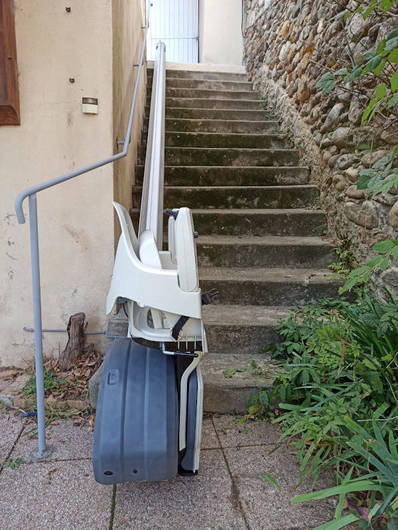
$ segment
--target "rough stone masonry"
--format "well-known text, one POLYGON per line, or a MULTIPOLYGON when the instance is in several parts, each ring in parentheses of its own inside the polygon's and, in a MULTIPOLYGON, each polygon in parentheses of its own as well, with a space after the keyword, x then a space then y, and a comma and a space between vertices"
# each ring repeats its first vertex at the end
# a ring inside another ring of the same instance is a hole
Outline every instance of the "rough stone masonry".
MULTIPOLYGON (((330 231, 333 236, 348 243, 355 258, 362 263, 371 253, 371 246, 376 242, 387 238, 398 239, 398 188, 372 198, 366 190, 358 190, 356 185, 361 168, 368 168, 398 143, 398 121, 389 123, 373 121, 361 127, 361 116, 368 99, 365 95, 357 95, 348 85, 348 90, 337 89, 330 94, 324 94, 315 84, 328 69, 341 67, 342 63, 360 64, 364 52, 398 26, 398 13, 393 11, 388 17, 373 15, 364 21, 362 14, 355 14, 346 21, 337 14, 347 8, 353 11, 359 4, 352 0, 245 0, 246 14, 245 41, 245 59, 250 80, 267 101, 267 105, 276 115, 300 152, 304 163, 310 165, 313 181, 320 186, 322 207, 327 211, 330 231)), ((380 276, 382 284, 398 293, 398 267, 394 264, 380 276)), ((371 95, 376 83, 367 81, 366 89, 371 95)))

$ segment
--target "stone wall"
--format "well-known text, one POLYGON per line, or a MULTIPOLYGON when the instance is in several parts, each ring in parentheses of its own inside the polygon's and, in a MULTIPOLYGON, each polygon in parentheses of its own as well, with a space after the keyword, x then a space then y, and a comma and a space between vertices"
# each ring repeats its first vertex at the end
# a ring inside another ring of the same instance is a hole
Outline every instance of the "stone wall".
MULTIPOLYGON (((343 67, 352 59, 359 64, 364 51, 398 25, 397 12, 381 18, 374 14, 366 20, 358 13, 346 21, 335 16, 346 8, 355 9, 357 3, 351 0, 246 0, 245 59, 250 80, 266 99, 268 105, 281 122, 284 129, 301 152, 303 163, 310 165, 313 181, 320 186, 322 207, 327 211, 331 234, 338 239, 348 241, 355 258, 360 262, 368 257, 373 243, 386 238, 398 238, 398 190, 372 198, 367 191, 357 189, 356 184, 360 170, 370 166, 398 143, 398 122, 386 127, 386 123, 374 122, 361 127, 362 112, 367 100, 366 96, 356 95, 350 86, 347 90, 337 89, 330 94, 323 94, 315 84, 326 71, 343 67)), ((398 282, 398 268, 384 272, 385 283, 398 282)), ((366 88, 372 91, 375 83, 372 79, 366 88)))

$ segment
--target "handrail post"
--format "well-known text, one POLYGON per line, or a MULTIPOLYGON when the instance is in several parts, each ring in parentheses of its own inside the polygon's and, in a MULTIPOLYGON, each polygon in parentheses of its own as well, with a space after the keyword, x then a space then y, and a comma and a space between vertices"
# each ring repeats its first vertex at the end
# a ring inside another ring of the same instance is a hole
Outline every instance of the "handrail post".
POLYGON ((30 243, 31 251, 32 284, 33 298, 34 328, 35 364, 36 386, 37 417, 38 431, 38 450, 35 456, 38 460, 46 456, 45 412, 44 395, 44 374, 43 359, 42 336, 41 294, 40 279, 39 240, 38 229, 37 200, 36 193, 29 196, 30 243))

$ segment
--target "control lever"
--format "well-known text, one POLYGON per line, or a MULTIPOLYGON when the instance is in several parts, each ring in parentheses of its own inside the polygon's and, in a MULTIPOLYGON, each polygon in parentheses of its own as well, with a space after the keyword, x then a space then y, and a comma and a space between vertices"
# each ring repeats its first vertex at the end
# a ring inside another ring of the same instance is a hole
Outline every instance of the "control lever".
POLYGON ((202 305, 207 305, 218 302, 220 298, 220 294, 218 289, 214 288, 202 294, 201 297, 202 301, 202 305))

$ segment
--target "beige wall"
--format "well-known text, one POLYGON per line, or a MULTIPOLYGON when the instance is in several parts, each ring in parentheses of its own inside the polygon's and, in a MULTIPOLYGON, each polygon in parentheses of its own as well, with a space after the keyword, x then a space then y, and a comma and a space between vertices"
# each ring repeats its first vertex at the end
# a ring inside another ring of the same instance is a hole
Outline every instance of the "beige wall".
MULTIPOLYGON (((114 95, 114 136, 124 140, 130 106, 132 93, 138 70, 133 64, 138 64, 140 56, 144 33, 143 27, 145 23, 145 0, 138 0, 126 2, 126 0, 113 0, 113 43, 114 77, 113 85, 114 95)), ((131 145, 128 156, 115 164, 114 193, 115 200, 121 203, 127 208, 131 208, 132 194, 132 187, 134 183, 134 169, 138 145, 142 129, 145 101, 146 72, 144 68, 141 74, 138 97, 134 116, 131 145)), ((115 242, 117 242, 119 231, 119 224, 115 221, 115 242)))
MULTIPOLYGON (((32 326, 32 304, 28 224, 17 225, 13 204, 16 194, 23 189, 114 153, 115 137, 113 119, 122 109, 113 106, 113 89, 125 108, 128 95, 123 90, 137 57, 127 56, 138 47, 137 26, 141 24, 141 2, 132 2, 126 19, 126 11, 119 17, 120 34, 115 41, 120 43, 122 61, 112 54, 112 6, 115 21, 115 6, 126 4, 120 0, 112 5, 111 0, 69 0, 66 4, 48 0, 15 0, 17 45, 21 108, 21 127, 0 126, 0 234, 2 254, 0 260, 0 365, 19 365, 33 357, 33 335, 22 330, 23 326, 32 326), (81 109, 81 96, 99 98, 99 113, 95 116, 83 115, 81 109), (118 81, 112 86, 113 58, 118 81), (65 11, 66 6, 71 7, 71 14, 65 11)), ((38 195, 43 311, 43 326, 50 328, 64 328, 70 315, 81 310, 86 313, 90 330, 105 329, 105 299, 112 272, 114 242, 112 201, 113 191, 113 167, 105 167, 43 192, 38 195)), ((66 334, 44 334, 44 354, 57 354, 66 345, 66 334)), ((131 157, 127 164, 121 165, 125 174, 130 173, 135 161, 131 157)), ((125 188, 119 186, 116 193, 132 196, 127 184, 125 188)))
POLYGON ((241 0, 199 0, 199 52, 200 62, 212 64, 241 65, 243 56, 243 41, 241 29, 241 21, 242 11, 241 0))

